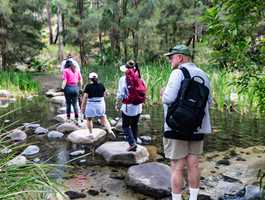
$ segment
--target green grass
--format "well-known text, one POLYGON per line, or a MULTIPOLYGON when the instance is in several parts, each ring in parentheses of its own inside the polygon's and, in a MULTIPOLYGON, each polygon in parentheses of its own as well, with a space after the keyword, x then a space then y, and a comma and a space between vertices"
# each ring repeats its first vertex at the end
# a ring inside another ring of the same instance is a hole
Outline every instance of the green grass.
POLYGON ((40 89, 40 87, 38 83, 32 79, 31 73, 23 72, 5 71, 0 73, 0 78, 1 80, 0 85, 0 89, 8 90, 12 92, 14 95, 15 96, 24 96, 24 95, 37 93, 40 89))
MULTIPOLYGON (((203 66, 211 82, 211 86, 213 101, 214 106, 220 110, 225 111, 225 104, 229 108, 231 101, 230 96, 234 94, 238 95, 238 100, 235 107, 234 105, 235 110, 243 114, 250 112, 257 112, 257 99, 253 93, 253 88, 249 87, 246 92, 240 92, 240 89, 235 83, 236 78, 239 74, 234 72, 229 72, 225 70, 219 70, 210 68, 210 66, 203 66)), ((161 89, 165 87, 167 83, 171 70, 169 64, 163 63, 159 63, 155 64, 148 64, 140 65, 141 72, 142 76, 146 83, 148 87, 148 98, 147 103, 151 105, 157 104, 161 104, 161 99, 160 95, 161 89)), ((115 94, 119 78, 123 74, 119 70, 119 66, 110 65, 108 66, 98 65, 94 64, 82 70, 83 77, 87 82, 88 73, 93 71, 99 74, 99 78, 101 82, 105 85, 108 90, 115 94)))
MULTIPOLYGON (((10 164, 10 161, 19 154, 24 147, 25 149, 25 145, 21 144, 14 144, 10 142, 7 136, 9 132, 5 130, 8 127, 1 127, 0 132, 0 150, 7 148, 12 150, 12 153, 6 154, 0 153, 0 199, 11 200, 41 200, 45 199, 48 194, 58 193, 59 192, 58 188, 59 184, 52 181, 51 180, 48 175, 54 168, 54 165, 44 164, 37 164, 30 162, 23 165, 18 165, 10 164)), ((4 116, 3 114, 0 118, 0 121, 4 116)), ((10 112, 6 114, 10 114, 10 112)))

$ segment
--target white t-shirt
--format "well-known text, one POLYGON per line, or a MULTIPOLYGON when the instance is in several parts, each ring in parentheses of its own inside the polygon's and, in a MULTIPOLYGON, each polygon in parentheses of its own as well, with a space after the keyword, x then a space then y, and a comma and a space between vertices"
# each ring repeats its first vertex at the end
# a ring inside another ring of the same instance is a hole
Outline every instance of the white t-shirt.
POLYGON ((71 61, 76 67, 77 70, 80 71, 80 67, 78 63, 75 59, 71 58, 66 58, 68 59, 64 59, 61 63, 60 67, 60 71, 63 72, 64 68, 65 65, 67 60, 71 61))
MULTIPOLYGON (((129 104, 122 104, 121 109, 121 110, 125 115, 130 116, 135 116, 141 113, 142 113, 142 104, 137 105, 129 104)), ((128 96, 128 91, 127 87, 126 78, 127 77, 123 76, 119 79, 118 89, 117 93, 116 98, 122 100, 127 98, 128 96)))

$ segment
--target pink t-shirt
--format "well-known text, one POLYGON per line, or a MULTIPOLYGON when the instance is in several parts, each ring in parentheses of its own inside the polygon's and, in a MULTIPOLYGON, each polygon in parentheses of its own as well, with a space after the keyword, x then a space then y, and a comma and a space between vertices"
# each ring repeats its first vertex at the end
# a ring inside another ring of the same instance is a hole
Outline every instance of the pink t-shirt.
POLYGON ((70 68, 66 68, 65 70, 64 68, 63 75, 63 80, 66 80, 66 85, 75 85, 77 84, 80 79, 81 81, 81 75, 79 71, 77 69, 73 74, 73 72, 70 68))

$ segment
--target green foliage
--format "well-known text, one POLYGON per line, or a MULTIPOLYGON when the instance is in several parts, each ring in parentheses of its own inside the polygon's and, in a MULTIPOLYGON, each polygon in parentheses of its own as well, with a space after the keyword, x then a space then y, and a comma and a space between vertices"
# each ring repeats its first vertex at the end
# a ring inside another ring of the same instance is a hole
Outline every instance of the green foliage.
POLYGON ((2 89, 6 89, 12 91, 17 95, 20 96, 20 95, 24 95, 27 93, 37 93, 40 89, 39 84, 35 81, 32 79, 32 75, 30 73, 22 72, 6 71, 0 73, 0 80, 1 78, 0 87, 2 89))
POLYGON ((213 1, 213 6, 207 10, 203 18, 208 27, 207 33, 208 35, 207 39, 208 43, 213 49, 211 56, 212 56, 214 62, 213 64, 224 69, 228 69, 232 71, 239 70, 240 72, 237 83, 246 92, 251 86, 254 94, 258 101, 258 106, 260 111, 265 111, 264 101, 264 97, 263 93, 265 89, 264 83, 264 79, 261 75, 263 72, 263 68, 265 64, 264 41, 262 34, 264 34, 264 26, 261 22, 265 15, 264 8, 265 10, 265 3, 261 0, 256 0, 252 1, 244 0, 235 1, 229 0, 223 0, 221 1, 213 1))
MULTIPOLYGON (((54 168, 54 165, 44 164, 35 164, 31 162, 22 165, 18 165, 12 164, 11 160, 17 156, 22 150, 26 146, 22 144, 18 145, 18 144, 14 145, 8 138, 7 135, 13 130, 5 132, 5 127, 1 126, 0 131, 0 151, 1 149, 0 158, 0 199, 11 200, 25 200, 32 199, 41 200, 46 199, 47 194, 59 193, 58 186, 59 184, 51 180, 48 175, 54 168), (3 153, 1 151, 7 148, 12 150, 10 154, 3 153)), ((0 116, 0 119, 7 115, 15 111, 10 112, 0 116)))
POLYGON ((0 8, 0 14, 1 28, 5 34, 2 37, 0 45, 2 51, 0 55, 5 69, 12 66, 12 64, 19 62, 23 64, 36 55, 38 55, 41 49, 44 45, 41 41, 41 37, 42 19, 40 14, 43 8, 44 1, 38 0, 21 0, 17 1, 6 1, 0 8))

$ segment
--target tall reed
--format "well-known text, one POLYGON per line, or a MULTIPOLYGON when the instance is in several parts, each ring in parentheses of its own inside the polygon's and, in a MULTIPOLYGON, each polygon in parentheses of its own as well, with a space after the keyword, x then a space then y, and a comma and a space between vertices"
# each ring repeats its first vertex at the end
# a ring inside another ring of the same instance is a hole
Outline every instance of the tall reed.
POLYGON ((32 75, 30 73, 22 72, 9 71, 5 71, 0 73, 0 78, 1 80, 0 85, 0 89, 4 89, 12 91, 16 93, 16 95, 21 96, 22 96, 26 93, 35 93, 39 91, 40 89, 39 84, 35 81, 32 79, 32 75))
MULTIPOLYGON (((27 162, 26 164, 11 164, 11 160, 20 154, 18 153, 26 146, 21 144, 19 145, 12 143, 9 140, 7 136, 9 132, 3 131, 6 129, 1 127, 0 134, 0 199, 11 200, 27 200, 31 199, 38 200, 42 200, 46 199, 47 195, 50 194, 59 192, 58 188, 58 184, 52 181, 51 180, 48 175, 54 168, 54 166, 47 164, 35 164, 31 162, 27 162), (13 150, 8 154, 3 152, 7 148, 13 150)), ((4 116, 0 116, 0 120, 1 118, 4 116)))
MULTIPOLYGON (((211 83, 211 89, 212 93, 213 105, 220 110, 230 110, 230 108, 241 113, 253 112, 257 112, 257 100, 253 93, 253 88, 249 87, 247 91, 241 92, 240 88, 235 82, 238 75, 237 73, 224 70, 213 69, 208 66, 203 66, 203 67, 209 78, 211 83)), ((147 103, 151 105, 157 104, 161 104, 161 90, 166 86, 171 70, 170 65, 162 62, 163 63, 151 64, 146 64, 140 65, 141 74, 146 83, 148 87, 148 98, 147 103)), ((99 74, 99 80, 105 84, 106 88, 115 93, 119 77, 123 75, 119 70, 119 66, 107 66, 93 65, 82 70, 83 75, 87 80, 88 73, 93 71, 99 74)))

